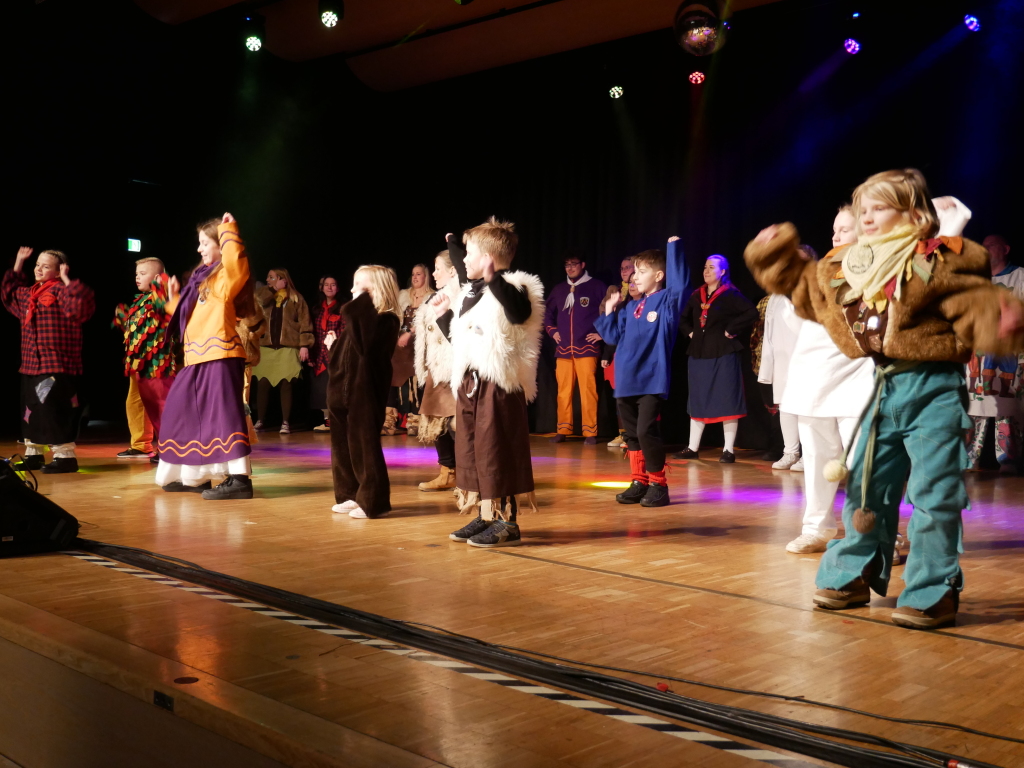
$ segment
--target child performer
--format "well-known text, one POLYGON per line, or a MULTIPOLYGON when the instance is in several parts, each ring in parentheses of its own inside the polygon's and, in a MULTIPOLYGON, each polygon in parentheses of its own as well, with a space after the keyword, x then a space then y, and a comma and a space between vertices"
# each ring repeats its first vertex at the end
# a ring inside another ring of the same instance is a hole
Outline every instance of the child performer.
POLYGON ((221 220, 211 219, 197 227, 201 265, 194 270, 186 286, 179 291, 178 280, 170 279, 170 298, 163 310, 172 316, 171 327, 178 329, 184 344, 184 366, 177 374, 166 401, 158 450, 160 458, 155 481, 167 491, 201 491, 204 500, 251 499, 253 494, 249 456, 251 452, 246 415, 242 397, 247 356, 245 345, 237 330, 238 319, 253 316, 255 309, 248 261, 235 218, 226 212, 221 220), (211 478, 227 476, 216 488, 211 487, 211 478))
POLYGON ((331 510, 357 518, 380 518, 390 511, 390 483, 380 439, 380 428, 384 418, 392 376, 392 357, 397 343, 401 321, 396 274, 391 268, 377 265, 360 266, 353 276, 352 299, 341 308, 345 331, 331 349, 327 398, 331 431, 333 479, 336 503, 331 510))
MULTIPOLYGON (((456 404, 450 384, 451 380, 452 351, 450 341, 439 325, 435 307, 427 300, 417 311, 413 322, 414 332, 416 377, 425 387, 420 403, 418 438, 423 443, 435 442, 440 470, 437 478, 419 484, 419 491, 434 492, 456 489, 456 465, 454 427, 456 404)), ((436 255, 433 275, 438 291, 446 293, 451 301, 461 292, 459 275, 447 250, 436 255)))
POLYGON ((310 408, 323 410, 324 424, 314 427, 314 432, 330 432, 329 416, 326 399, 329 375, 328 368, 331 347, 344 329, 344 322, 341 312, 341 303, 337 296, 339 287, 336 278, 332 275, 325 275, 319 281, 319 293, 320 301, 313 311, 313 329, 315 341, 310 357, 314 374, 310 394, 310 408))
POLYGON ((670 390, 672 354, 678 330, 681 308, 689 296, 689 271, 678 245, 679 237, 668 240, 667 255, 659 250, 647 250, 634 257, 635 271, 631 280, 643 297, 630 301, 618 314, 613 314, 621 296, 616 291, 605 303, 604 314, 596 323, 596 330, 607 343, 616 345, 615 391, 620 415, 626 431, 626 442, 632 478, 631 486, 615 498, 621 504, 639 503, 646 507, 660 507, 670 503, 665 468, 665 454, 658 421, 662 402, 667 398, 670 390))
MULTIPOLYGON (((127 404, 129 423, 138 422, 138 416, 133 413, 136 398, 141 402, 145 419, 151 425, 153 445, 158 442, 161 416, 174 375, 174 358, 170 336, 167 332, 169 319, 165 312, 154 305, 154 295, 158 302, 165 302, 169 278, 164 272, 163 261, 150 256, 136 261, 136 286, 139 291, 131 305, 118 304, 112 326, 123 332, 125 376, 132 380, 127 404)), ((139 454, 132 447, 117 455, 124 458, 139 454)), ((159 462, 155 454, 150 461, 159 462)))
POLYGON ((545 330, 556 342, 557 416, 557 433, 550 442, 563 442, 573 431, 573 391, 578 381, 581 403, 582 430, 585 444, 596 445, 598 404, 597 367, 600 356, 601 336, 594 330, 594 323, 601 314, 601 303, 607 287, 603 282, 593 279, 585 269, 586 263, 573 255, 564 260, 566 281, 555 286, 548 297, 544 321, 545 330))
MULTIPOLYGON (((958 561, 962 538, 962 509, 969 503, 962 476, 966 460, 963 364, 977 347, 1000 355, 1024 349, 1024 303, 990 281, 987 250, 972 241, 944 235, 922 174, 913 168, 875 174, 855 189, 853 206, 859 217, 859 241, 812 263, 797 251, 798 235, 791 223, 767 228, 748 245, 745 256, 754 276, 766 290, 791 295, 800 316, 822 323, 838 347, 851 357, 872 356, 876 362, 875 390, 867 408, 849 479, 843 516, 846 537, 831 541, 818 570, 814 603, 821 608, 842 609, 869 603, 871 588, 883 596, 887 593, 903 486, 909 469, 906 494, 914 509, 907 534, 912 543, 904 573, 905 585, 891 619, 898 625, 913 628, 935 628, 955 623, 963 577, 958 561)), ((841 478, 846 467, 838 461, 825 468, 830 480, 841 478)))
POLYGON ((18 471, 42 469, 43 473, 67 473, 79 471, 75 450, 79 419, 78 379, 82 374, 82 324, 92 316, 95 306, 93 291, 78 280, 70 280, 67 256, 58 251, 49 250, 39 253, 34 270, 34 286, 23 272, 23 266, 33 253, 30 247, 19 248, 14 267, 4 274, 0 294, 5 308, 21 322, 21 388, 22 432, 26 447, 24 460, 14 466, 18 471), (44 466, 44 450, 48 444, 53 450, 53 460, 44 466))
POLYGON ((465 232, 462 239, 466 246, 465 268, 468 281, 453 304, 447 292, 438 292, 432 302, 441 324, 449 324, 453 354, 451 385, 457 397, 456 459, 459 470, 459 487, 468 495, 462 511, 472 509, 479 498, 479 515, 449 538, 486 548, 521 544, 517 495, 533 495, 534 485, 530 452, 527 405, 537 394, 536 376, 544 314, 543 287, 538 277, 521 271, 508 271, 519 243, 512 223, 490 218, 487 222, 465 232))

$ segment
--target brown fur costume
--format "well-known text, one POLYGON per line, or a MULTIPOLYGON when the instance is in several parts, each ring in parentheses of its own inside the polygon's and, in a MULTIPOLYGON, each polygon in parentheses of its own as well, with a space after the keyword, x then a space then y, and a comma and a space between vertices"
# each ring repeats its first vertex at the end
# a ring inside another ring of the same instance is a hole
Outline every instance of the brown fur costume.
POLYGON ((377 313, 369 294, 365 293, 341 307, 346 329, 330 353, 327 401, 330 417, 334 489, 337 503, 354 500, 371 519, 390 511, 390 484, 380 439, 380 426, 383 422, 392 375, 391 357, 397 343, 400 321, 393 313, 377 313))
MULTIPOLYGON (((901 298, 890 301, 881 353, 895 360, 967 362, 975 348, 992 354, 1003 355, 1024 348, 1024 330, 1003 338, 999 336, 1001 297, 1023 309, 1024 304, 991 281, 988 251, 982 246, 967 239, 943 237, 933 261, 918 253, 914 258, 915 275, 903 284, 901 298), (919 270, 930 272, 930 280, 923 279, 919 270)), ((745 260, 756 281, 768 292, 790 295, 798 316, 823 324, 833 340, 843 353, 853 359, 867 356, 849 325, 837 295, 844 283, 837 279, 842 267, 843 249, 835 249, 817 262, 803 259, 797 249, 800 235, 791 223, 780 225, 778 235, 766 244, 753 241, 746 247, 745 260)))

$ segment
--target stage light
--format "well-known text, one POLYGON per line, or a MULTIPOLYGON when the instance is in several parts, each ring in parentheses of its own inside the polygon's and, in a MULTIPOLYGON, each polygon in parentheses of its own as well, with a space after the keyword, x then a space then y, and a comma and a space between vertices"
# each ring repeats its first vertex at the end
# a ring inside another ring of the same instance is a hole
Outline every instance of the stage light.
POLYGON ((860 17, 862 15, 858 12, 854 12, 851 17, 851 18, 856 19, 860 17))
POLYGON ((132 238, 127 238, 127 250, 130 252, 141 252, 141 240, 132 238))
POLYGON ((318 14, 324 26, 328 28, 334 28, 344 17, 344 5, 343 0, 319 0, 318 5, 318 14))
POLYGON ((695 85, 700 85, 705 81, 706 77, 703 72, 696 71, 690 74, 689 79, 690 82, 695 85))
POLYGON ((981 24, 978 18, 972 15, 968 15, 964 17, 964 24, 971 32, 977 32, 981 30, 981 24))
POLYGON ((713 54, 725 44, 728 25, 721 20, 722 8, 722 0, 707 0, 703 3, 685 2, 681 3, 676 12, 673 27, 678 44, 688 52, 696 56, 705 56, 713 54))
POLYGON ((246 49, 252 52, 257 52, 262 48, 264 33, 264 21, 263 17, 254 14, 245 16, 242 28, 242 37, 246 49))
POLYGON ((847 53, 854 55, 860 52, 861 48, 860 43, 856 40, 852 38, 848 38, 844 43, 844 47, 847 53))
POLYGON ((631 483, 620 481, 603 481, 601 482, 595 482, 589 484, 593 487, 613 489, 624 489, 630 487, 631 483))
POLYGON ((622 86, 616 85, 609 90, 609 94, 612 99, 620 99, 624 94, 624 89, 622 86))

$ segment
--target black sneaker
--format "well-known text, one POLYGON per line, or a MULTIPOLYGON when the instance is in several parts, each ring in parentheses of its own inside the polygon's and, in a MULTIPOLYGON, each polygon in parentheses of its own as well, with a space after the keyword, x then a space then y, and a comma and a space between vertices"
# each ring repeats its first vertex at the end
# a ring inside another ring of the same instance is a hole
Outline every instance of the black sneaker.
POLYGON ((616 502, 623 504, 633 504, 640 503, 645 496, 649 488, 648 484, 642 483, 634 479, 628 489, 616 495, 616 502))
POLYGON ((684 450, 673 454, 674 458, 686 460, 694 460, 699 459, 699 453, 695 451, 688 448, 684 450))
POLYGON ((35 455, 24 456, 22 461, 13 464, 13 469, 20 472, 40 470, 44 467, 45 460, 43 454, 33 454, 35 455))
POLYGON ((735 463, 735 456, 733 452, 723 450, 722 454, 719 460, 720 463, 724 463, 729 464, 735 463))
POLYGON ((116 454, 117 458, 140 459, 144 459, 149 457, 149 453, 132 448, 126 450, 116 454))
POLYGON ((661 485, 657 483, 651 483, 646 493, 640 502, 641 506, 646 507, 662 507, 670 504, 670 499, 667 486, 661 485))
POLYGON ((452 533, 448 536, 451 540, 459 542, 466 542, 472 537, 484 531, 491 526, 492 521, 487 521, 478 515, 475 519, 471 520, 467 525, 452 533))
POLYGON ((212 488, 212 483, 208 481, 198 486, 188 486, 179 481, 174 481, 162 487, 162 490, 169 492, 194 492, 199 493, 212 488))
POLYGON ((226 480, 216 487, 202 491, 202 499, 213 500, 253 499, 253 488, 251 479, 244 475, 229 475, 226 480))
POLYGON ((471 546, 485 548, 490 548, 506 546, 515 546, 522 543, 520 529, 516 524, 495 520, 483 531, 469 538, 467 543, 471 546))
POLYGON ((54 458, 50 463, 43 466, 41 471, 45 474, 74 473, 78 471, 79 466, 76 458, 54 458))
POLYGON ((159 464, 160 459, 159 454, 154 452, 154 453, 149 459, 151 464, 159 464))

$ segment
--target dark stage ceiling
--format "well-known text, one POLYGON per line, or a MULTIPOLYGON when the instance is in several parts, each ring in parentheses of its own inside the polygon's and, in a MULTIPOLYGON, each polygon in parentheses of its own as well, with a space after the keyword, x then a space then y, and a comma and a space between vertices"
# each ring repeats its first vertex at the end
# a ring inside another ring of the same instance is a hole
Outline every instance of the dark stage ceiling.
MULTIPOLYGON (((257 11, 267 19, 265 44, 268 51, 286 60, 301 61, 332 55, 345 55, 353 72, 366 84, 378 90, 396 90, 670 27, 680 0, 477 0, 467 7, 450 0, 346 0, 344 21, 330 30, 319 21, 317 0, 281 0, 259 5, 257 11)), ((179 24, 237 7, 238 11, 255 7, 250 3, 237 3, 232 0, 135 0, 136 4, 156 18, 168 24, 179 24)), ((770 3, 777 0, 735 0, 730 5, 730 13, 770 3)))

